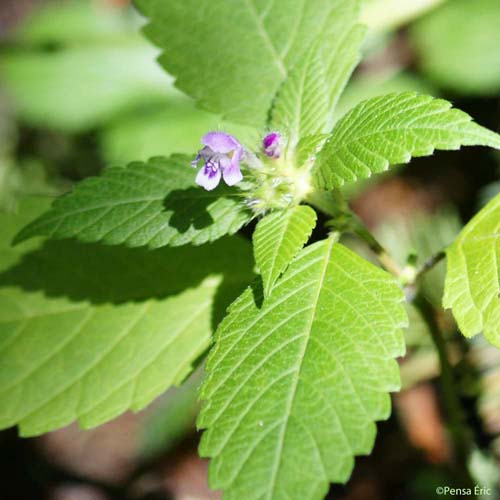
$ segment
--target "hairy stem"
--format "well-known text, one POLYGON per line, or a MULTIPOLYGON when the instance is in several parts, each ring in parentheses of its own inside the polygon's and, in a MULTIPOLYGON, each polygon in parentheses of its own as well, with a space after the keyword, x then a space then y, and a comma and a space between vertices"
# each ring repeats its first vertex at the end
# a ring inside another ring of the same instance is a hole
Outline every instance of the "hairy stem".
POLYGON ((415 299, 414 303, 421 313, 429 328, 433 342, 438 354, 441 369, 440 378, 444 405, 448 419, 449 425, 449 430, 453 446, 455 458, 455 468, 459 474, 464 487, 473 488, 474 482, 470 474, 468 467, 468 459, 470 455, 472 446, 472 441, 471 434, 467 427, 455 380, 453 374, 453 369, 448 357, 445 340, 442 336, 441 331, 437 322, 435 312, 433 307, 427 299, 420 293, 415 299))
POLYGON ((377 240, 373 234, 368 230, 356 214, 352 212, 340 193, 336 191, 322 192, 316 191, 310 194, 307 201, 312 205, 332 218, 331 225, 334 229, 340 233, 345 232, 350 232, 356 235, 364 241, 375 254, 383 267, 388 271, 397 277, 401 276, 402 270, 398 264, 377 240))
POLYGON ((407 286, 412 286, 445 257, 444 250, 431 257, 423 264, 421 268, 411 273, 411 278, 399 264, 368 229, 356 214, 352 212, 347 203, 339 191, 320 192, 315 191, 309 194, 307 201, 316 208, 331 217, 330 225, 339 233, 350 232, 356 235, 363 240, 376 255, 382 267, 402 281, 407 286))
POLYGON ((400 278, 402 274, 402 270, 397 262, 362 223, 356 216, 353 216, 353 232, 363 240, 375 254, 383 267, 392 274, 400 278))
POLYGON ((446 253, 444 251, 440 251, 432 256, 426 260, 422 266, 417 270, 416 277, 416 282, 423 277, 423 275, 430 271, 439 263, 446 257, 446 253))

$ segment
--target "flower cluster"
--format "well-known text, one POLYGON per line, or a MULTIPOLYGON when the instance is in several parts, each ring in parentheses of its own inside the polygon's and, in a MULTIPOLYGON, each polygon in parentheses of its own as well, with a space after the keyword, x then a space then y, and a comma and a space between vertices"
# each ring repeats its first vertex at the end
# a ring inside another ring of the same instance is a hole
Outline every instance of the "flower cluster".
MULTIPOLYGON (((240 162, 247 156, 248 156, 240 142, 232 135, 222 132, 210 132, 203 136, 201 141, 204 146, 198 153, 195 159, 192 163, 193 167, 197 168, 201 159, 203 161, 203 165, 196 178, 196 183, 209 191, 214 189, 218 186, 222 177, 227 185, 232 186, 240 182, 243 178, 240 162)), ((264 154, 270 158, 276 159, 281 156, 281 135, 276 132, 272 132, 265 137, 263 141, 263 146, 264 154)))
POLYGON ((279 132, 271 132, 263 138, 261 152, 256 154, 247 151, 239 141, 232 135, 219 131, 206 134, 201 140, 203 147, 198 153, 191 165, 196 168, 200 166, 196 179, 196 183, 208 191, 215 189, 223 179, 228 186, 233 186, 243 180, 242 166, 245 166, 245 183, 242 189, 247 205, 257 213, 264 213, 271 209, 284 208, 294 203, 299 203, 306 196, 309 189, 309 169, 298 168, 284 156, 283 138, 279 132))

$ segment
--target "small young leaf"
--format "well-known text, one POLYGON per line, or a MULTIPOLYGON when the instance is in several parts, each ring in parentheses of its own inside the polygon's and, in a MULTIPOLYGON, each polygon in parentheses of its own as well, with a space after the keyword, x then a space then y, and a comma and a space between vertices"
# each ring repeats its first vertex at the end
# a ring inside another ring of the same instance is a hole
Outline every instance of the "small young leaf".
POLYGON ((500 195, 498 195, 469 222, 452 245, 447 249, 447 271, 443 304, 446 309, 450 307, 464 336, 471 337, 481 332, 491 343, 500 348, 500 195))
POLYGON ((202 106, 233 121, 261 127, 265 124, 271 103, 283 81, 287 78, 289 71, 308 49, 318 33, 323 33, 345 9, 351 8, 352 0, 276 0, 268 3, 254 0, 204 2, 201 6, 199 0, 185 0, 181 2, 167 2, 163 0, 135 0, 136 5, 150 21, 145 30, 146 35, 164 51, 159 61, 176 79, 177 87, 197 99, 202 106))
POLYGON ((222 315, 228 301, 248 283, 252 259, 250 245, 235 237, 202 247, 170 248, 155 251, 79 243, 74 241, 32 241, 12 249, 10 241, 18 226, 39 210, 37 205, 22 208, 20 216, 0 216, 0 429, 18 424, 22 435, 31 436, 50 431, 76 420, 84 427, 91 427, 112 419, 128 409, 139 410, 172 385, 181 382, 210 344, 213 325, 222 315))
POLYGON ((320 134, 316 135, 308 135, 301 138, 297 145, 297 164, 302 166, 306 163, 314 160, 317 154, 321 149, 325 141, 328 139, 329 135, 327 134, 320 134))
POLYGON ((254 253, 257 266, 262 276, 264 295, 268 296, 277 280, 308 240, 316 224, 316 212, 308 206, 301 205, 282 212, 276 212, 268 215, 259 222, 253 235, 254 253))
POLYGON ((288 136, 288 146, 294 149, 301 138, 308 135, 315 135, 330 131, 332 124, 332 117, 335 106, 352 72, 360 59, 360 48, 364 38, 365 28, 354 24, 358 18, 359 2, 349 2, 348 8, 342 11, 327 28, 326 33, 322 33, 295 66, 279 91, 272 112, 271 128, 284 131, 288 136))
POLYGON ((259 308, 255 302, 255 290, 249 289, 231 306, 230 311, 216 333, 216 343, 206 367, 208 376, 200 394, 205 404, 198 421, 198 426, 205 429, 199 453, 213 458, 210 471, 211 487, 224 490, 226 500, 288 499, 293 500, 321 500, 327 492, 329 482, 346 482, 352 469, 355 455, 370 453, 376 433, 374 421, 387 418, 390 412, 390 392, 399 388, 399 369, 394 359, 404 353, 404 344, 401 329, 407 323, 402 291, 388 274, 362 259, 331 239, 309 246, 300 253, 277 284, 268 300, 259 308))
POLYGON ((331 136, 319 154, 314 170, 316 184, 320 187, 327 189, 338 187, 347 182, 368 178, 374 173, 385 171, 391 165, 409 162, 412 157, 429 156, 435 149, 448 150, 457 150, 463 145, 478 145, 489 146, 500 149, 500 136, 474 123, 469 115, 459 110, 451 108, 451 104, 444 100, 409 92, 391 94, 367 100, 359 104, 337 123, 331 136))
POLYGON ((54 238, 76 238, 85 242, 100 242, 108 244, 124 244, 131 247, 144 246, 155 248, 166 246, 180 246, 188 243, 199 245, 213 241, 227 234, 235 234, 253 215, 240 202, 237 189, 223 186, 209 193, 194 184, 196 171, 190 167, 190 158, 178 155, 167 158, 154 158, 146 163, 134 162, 125 167, 108 167, 101 177, 87 179, 77 185, 73 192, 56 200, 51 209, 22 230, 14 241, 19 242, 34 236, 48 236, 54 238))

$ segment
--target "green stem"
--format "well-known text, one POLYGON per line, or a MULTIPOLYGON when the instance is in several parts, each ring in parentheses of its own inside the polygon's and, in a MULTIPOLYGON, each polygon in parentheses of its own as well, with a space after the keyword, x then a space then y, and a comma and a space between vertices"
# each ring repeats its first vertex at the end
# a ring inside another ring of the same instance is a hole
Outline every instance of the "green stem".
POLYGON ((364 241, 375 254, 383 267, 398 278, 402 275, 402 269, 392 257, 377 240, 374 235, 370 232, 356 214, 352 212, 340 193, 336 191, 322 192, 316 191, 310 194, 307 201, 312 205, 326 214, 332 217, 332 226, 339 232, 350 232, 356 235, 364 241))
POLYGON ((353 224, 352 229, 354 233, 364 241, 375 254, 383 267, 392 274, 399 278, 402 274, 402 269, 389 253, 355 215, 353 215, 353 224))
POLYGON ((456 384, 454 379, 452 366, 449 360, 445 342, 438 324, 433 306, 421 293, 415 299, 414 303, 421 313, 429 328, 440 362, 441 373, 440 378, 443 396, 443 400, 449 423, 449 429, 454 450, 455 460, 455 466, 465 487, 473 489, 474 482, 470 474, 468 467, 468 459, 471 452, 472 443, 471 434, 467 427, 456 384))
POLYGON ((439 263, 446 257, 446 253, 444 251, 440 251, 432 256, 426 260, 422 266, 418 269, 416 273, 416 277, 415 281, 417 281, 423 277, 423 275, 430 271, 439 263))

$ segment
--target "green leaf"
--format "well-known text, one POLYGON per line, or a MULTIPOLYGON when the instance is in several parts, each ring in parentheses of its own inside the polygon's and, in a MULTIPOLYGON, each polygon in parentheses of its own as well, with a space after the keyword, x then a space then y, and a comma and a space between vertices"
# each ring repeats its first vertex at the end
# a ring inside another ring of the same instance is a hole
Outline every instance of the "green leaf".
POLYGON ((465 94, 483 95, 488 94, 496 94, 500 89, 500 22, 500 3, 496 0, 452 0, 414 25, 410 32, 412 45, 414 46, 421 69, 426 76, 443 87, 465 94))
POLYGON ((367 178, 373 174, 387 170, 391 165, 409 162, 411 158, 431 155, 435 149, 446 150, 457 150, 463 145, 476 145, 489 146, 500 149, 500 136, 474 123, 469 115, 459 110, 451 108, 451 104, 444 100, 409 92, 391 94, 367 100, 359 104, 342 119, 336 125, 330 138, 318 156, 314 171, 316 184, 320 187, 328 189, 341 186, 345 183, 367 178))
POLYGON ((211 487, 225 490, 225 499, 259 499, 320 500, 327 492, 329 482, 346 482, 352 469, 355 455, 370 453, 376 433, 374 421, 387 418, 390 413, 390 392, 399 388, 399 370, 394 358, 405 353, 401 329, 406 323, 402 291, 391 277, 330 238, 308 247, 296 258, 260 309, 256 303, 255 290, 249 289, 235 302, 216 333, 216 343, 207 363, 208 377, 200 392, 205 404, 198 421, 198 426, 205 429, 200 448, 201 455, 213 458, 210 470, 211 487))
POLYGON ((288 147, 294 150, 301 137, 324 133, 331 129, 333 111, 341 94, 361 56, 360 49, 364 39, 365 29, 362 25, 353 26, 358 16, 359 7, 358 2, 350 2, 329 27, 327 32, 320 35, 303 57, 295 66, 279 91, 272 112, 271 128, 286 132, 288 137, 288 147))
POLYGON ((229 299, 241 290, 251 277, 250 267, 252 262, 250 245, 237 238, 221 240, 212 245, 155 251, 79 243, 74 241, 31 241, 14 248, 8 246, 19 225, 41 211, 38 203, 24 207, 19 216, 0 216, 0 429, 18 424, 24 436, 40 434, 65 425, 76 419, 84 427, 92 427, 115 417, 128 409, 139 410, 172 385, 180 383, 209 345, 213 326, 221 317, 229 299))
POLYGON ((257 266, 262 276, 264 296, 269 295, 277 280, 308 240, 316 224, 317 216, 315 211, 307 206, 299 205, 282 212, 271 213, 259 221, 253 235, 254 254, 257 266))
POLYGON ((136 0, 136 4, 150 22, 145 29, 145 34, 164 51, 159 62, 175 77, 177 87, 193 97, 205 108, 233 121, 261 127, 265 124, 271 104, 282 82, 287 78, 289 71, 304 55, 315 38, 326 31, 351 0, 276 0, 272 2, 253 0, 205 2, 201 7, 199 0, 186 0, 182 2, 166 2, 162 0, 136 0))
POLYGON ((133 162, 126 167, 108 167, 101 177, 87 179, 77 185, 73 192, 56 200, 51 209, 22 230, 14 241, 19 242, 34 236, 49 236, 53 238, 76 238, 85 242, 102 242, 108 244, 124 244, 131 247, 144 246, 155 248, 166 246, 178 246, 190 243, 198 245, 215 240, 227 234, 234 234, 253 216, 240 201, 237 189, 221 186, 210 193, 194 184, 195 170, 190 167, 190 158, 178 155, 167 158, 154 158, 146 163, 133 162))
POLYGON ((308 135, 301 138, 297 145, 297 156, 296 163, 301 167, 305 166, 307 167, 306 163, 311 162, 311 164, 315 160, 317 153, 321 150, 324 143, 329 136, 329 134, 320 134, 316 135, 308 135))
POLYGON ((3 52, 0 62, 2 81, 12 101, 14 109, 22 119, 32 125, 73 132, 83 131, 97 126, 126 110, 137 105, 154 104, 178 97, 168 78, 154 62, 155 51, 137 34, 134 19, 118 9, 112 9, 87 1, 67 2, 51 2, 33 16, 13 37, 20 49, 3 52), (57 50, 46 50, 46 46, 57 46, 57 50))
POLYGON ((500 195, 498 195, 483 208, 466 226, 455 241, 447 250, 447 271, 443 304, 445 308, 451 308, 461 331, 466 337, 471 337, 481 332, 495 346, 500 347, 500 195))

